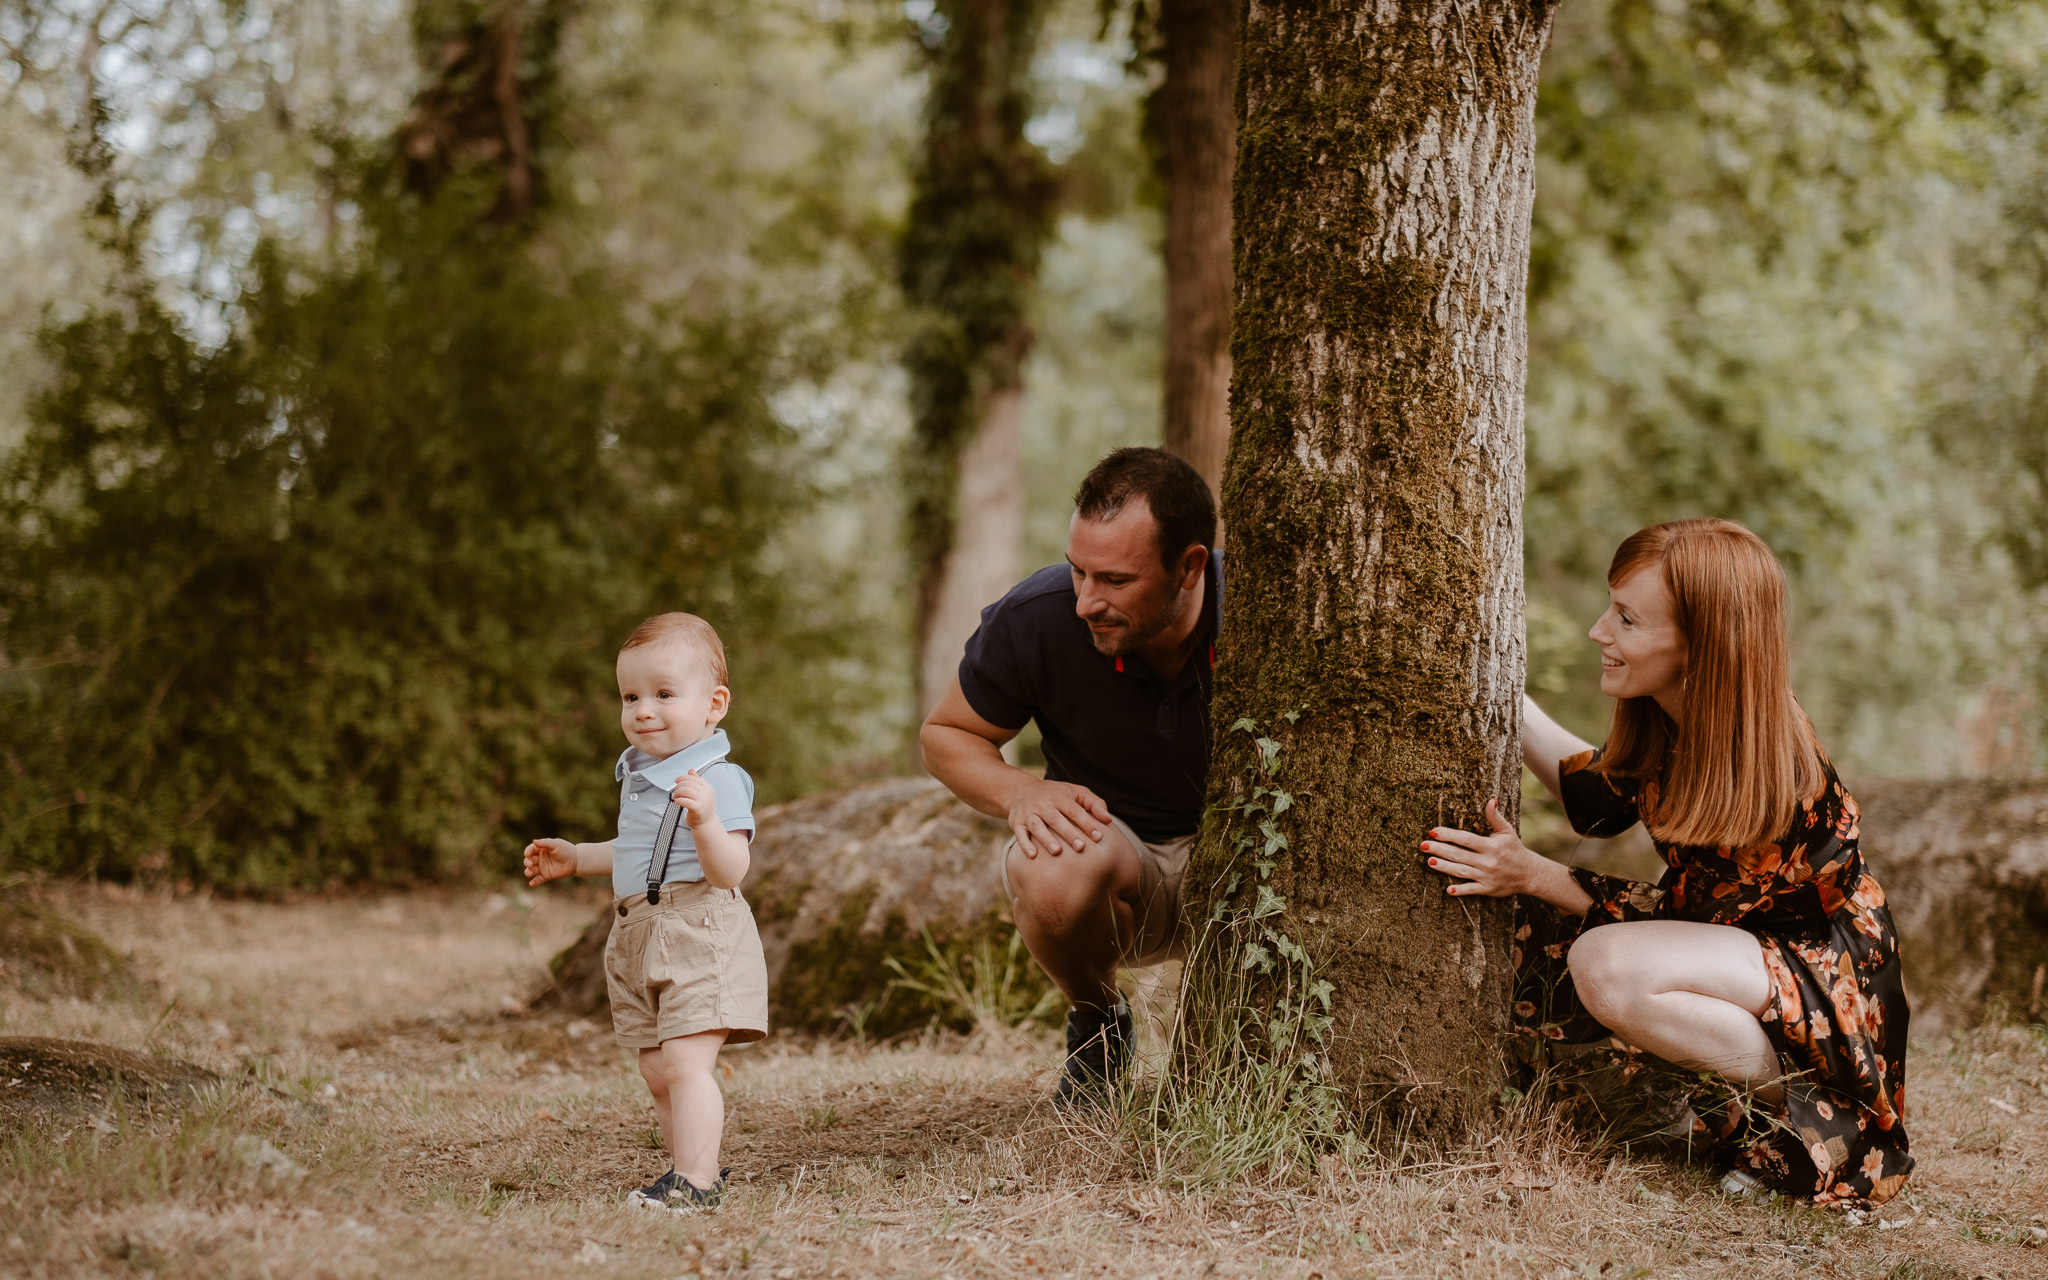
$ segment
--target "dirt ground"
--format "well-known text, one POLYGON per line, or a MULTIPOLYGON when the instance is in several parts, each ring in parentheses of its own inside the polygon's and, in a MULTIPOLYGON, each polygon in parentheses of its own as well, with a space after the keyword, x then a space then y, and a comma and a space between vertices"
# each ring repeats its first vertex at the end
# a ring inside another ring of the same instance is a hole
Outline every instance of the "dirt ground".
POLYGON ((1067 1128, 1045 1102, 1055 1055, 1051 1037, 976 1044, 934 1037, 901 1046, 770 1041, 725 1055, 735 1193, 717 1214, 663 1215, 623 1209, 624 1192, 664 1170, 643 1085, 603 1026, 511 1011, 548 956, 586 921, 593 900, 564 893, 423 893, 268 905, 81 888, 59 904, 126 953, 149 985, 109 1000, 35 999, 0 987, 0 1036, 78 1037, 185 1060, 221 1075, 185 1106, 144 1105, 113 1094, 74 1113, 0 1121, 0 1276, 383 1277, 1042 1277, 1628 1277, 1809 1276, 1859 1280, 2012 1280, 2048 1276, 2048 1027, 1990 1029, 1918 1046, 1908 1082, 1918 1171, 1910 1191, 1867 1222, 1788 1205, 1727 1201, 1705 1171, 1504 1131, 1450 1160, 1331 1162, 1306 1182, 1186 1189, 1150 1176, 1120 1138, 1067 1128))

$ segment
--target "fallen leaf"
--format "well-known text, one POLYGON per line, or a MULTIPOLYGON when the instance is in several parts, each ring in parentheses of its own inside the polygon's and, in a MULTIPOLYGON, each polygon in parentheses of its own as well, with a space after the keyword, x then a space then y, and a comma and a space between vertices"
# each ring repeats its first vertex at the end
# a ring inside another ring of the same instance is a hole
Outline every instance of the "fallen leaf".
POLYGON ((536 1111, 533 1116, 534 1120, 551 1121, 558 1119, 551 1111, 544 1108, 536 1111))
POLYGON ((1990 1105, 2009 1114, 2016 1116, 2020 1114, 2019 1109, 2012 1104, 2000 1099, 1993 1098, 1987 1100, 1990 1105))
POLYGON ((595 1240, 585 1239, 580 1250, 571 1259, 577 1263, 586 1265, 605 1262, 609 1256, 605 1246, 595 1240))
POLYGON ((1535 1190, 1547 1190, 1553 1188, 1556 1182, 1554 1177, 1539 1174, 1517 1173, 1509 1178, 1509 1185, 1518 1189, 1535 1190))

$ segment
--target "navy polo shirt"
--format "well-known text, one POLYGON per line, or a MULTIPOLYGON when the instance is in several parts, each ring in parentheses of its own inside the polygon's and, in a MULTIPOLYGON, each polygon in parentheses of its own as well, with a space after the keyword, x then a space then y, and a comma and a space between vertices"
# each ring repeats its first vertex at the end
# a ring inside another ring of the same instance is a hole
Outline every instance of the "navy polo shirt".
POLYGON ((1221 554, 1212 551, 1196 651, 1171 685, 1159 678, 1136 654, 1111 658, 1096 652, 1086 623, 1078 616, 1071 567, 1063 563, 1036 572, 982 612, 982 623, 966 645, 958 676, 966 701, 981 718, 1004 729, 1020 729, 1035 718, 1042 735, 1047 778, 1087 787, 1146 842, 1161 842, 1197 832, 1203 811, 1210 739, 1209 708, 1222 588, 1221 554))

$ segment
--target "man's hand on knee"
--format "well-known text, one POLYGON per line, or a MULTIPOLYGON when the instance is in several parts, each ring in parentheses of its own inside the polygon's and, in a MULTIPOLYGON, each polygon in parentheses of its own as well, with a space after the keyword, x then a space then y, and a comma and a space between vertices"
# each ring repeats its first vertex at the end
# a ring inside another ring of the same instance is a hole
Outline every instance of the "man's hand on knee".
POLYGON ((1034 859, 1041 851, 1053 857, 1064 851, 1083 853, 1090 842, 1101 842, 1108 828, 1110 815, 1106 804, 1088 788, 1062 782, 1035 780, 1019 788, 1008 812, 1008 823, 1025 857, 1034 859))

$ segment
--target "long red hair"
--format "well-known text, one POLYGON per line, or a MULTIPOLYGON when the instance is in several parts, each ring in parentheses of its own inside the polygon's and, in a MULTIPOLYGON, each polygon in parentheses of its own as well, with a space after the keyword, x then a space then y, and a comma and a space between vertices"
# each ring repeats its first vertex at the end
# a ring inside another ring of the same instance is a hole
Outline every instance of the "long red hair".
POLYGON ((1766 543, 1739 523, 1718 519, 1691 519, 1660 524, 1635 532, 1618 547, 1607 576, 1612 587, 1645 570, 1660 570, 1687 645, 1680 717, 1675 725, 1650 696, 1617 700, 1599 771, 1657 785, 1645 795, 1644 825, 1660 840, 1686 845, 1745 846, 1780 838, 1790 827, 1798 807, 1824 790, 1825 776, 1815 736, 1790 687, 1783 570, 1766 543))

